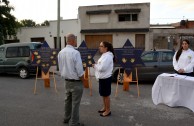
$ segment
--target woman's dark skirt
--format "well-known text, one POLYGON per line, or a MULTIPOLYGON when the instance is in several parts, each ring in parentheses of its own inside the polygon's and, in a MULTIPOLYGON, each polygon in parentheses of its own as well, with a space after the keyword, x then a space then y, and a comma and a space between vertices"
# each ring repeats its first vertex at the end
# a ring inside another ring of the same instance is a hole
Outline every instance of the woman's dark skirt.
POLYGON ((193 77, 194 75, 194 73, 193 72, 189 73, 179 73, 176 71, 174 72, 180 75, 190 76, 193 77))
POLYGON ((110 96, 111 92, 111 87, 112 79, 112 75, 111 77, 104 79, 99 79, 99 92, 100 96, 104 96, 105 97, 110 96))

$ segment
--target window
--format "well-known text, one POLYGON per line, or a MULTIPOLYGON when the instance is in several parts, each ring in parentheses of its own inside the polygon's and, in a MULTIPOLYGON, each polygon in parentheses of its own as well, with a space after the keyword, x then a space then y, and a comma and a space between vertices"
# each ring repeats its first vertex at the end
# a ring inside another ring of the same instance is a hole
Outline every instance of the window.
POLYGON ((175 53, 169 52, 163 52, 162 55, 162 62, 172 62, 174 54, 175 53))
POLYGON ((137 18, 138 20, 138 15, 136 14, 131 14, 132 20, 133 21, 138 21, 137 18))
POLYGON ((158 52, 151 52, 153 53, 149 53, 142 56, 141 58, 143 61, 144 62, 157 62, 158 60, 158 52))
POLYGON ((119 22, 126 21, 138 21, 138 14, 119 14, 118 17, 119 22))
POLYGON ((119 14, 119 21, 130 21, 130 14, 119 14))
POLYGON ((18 49, 19 53, 18 51, 18 57, 28 57, 30 55, 30 51, 29 47, 25 46, 27 47, 19 47, 18 49))
POLYGON ((43 37, 38 37, 36 38, 31 38, 31 42, 44 42, 45 40, 45 38, 43 37))
POLYGON ((7 47, 6 57, 11 58, 12 57, 16 57, 17 56, 18 48, 16 47, 9 47, 8 49, 7 47))
POLYGON ((34 44, 34 49, 40 49, 42 45, 43 44, 34 44))
POLYGON ((23 46, 25 47, 8 47, 7 49, 6 56, 7 58, 18 57, 28 57, 30 54, 30 48, 27 46, 23 46))

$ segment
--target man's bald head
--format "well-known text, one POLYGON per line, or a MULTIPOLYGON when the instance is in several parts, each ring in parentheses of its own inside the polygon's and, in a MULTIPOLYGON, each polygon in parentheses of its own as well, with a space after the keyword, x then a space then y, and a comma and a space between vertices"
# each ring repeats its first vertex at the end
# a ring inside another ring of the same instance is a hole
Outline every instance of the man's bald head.
POLYGON ((67 34, 67 42, 72 41, 70 40, 75 40, 76 38, 74 34, 67 34))
POLYGON ((71 45, 75 47, 77 46, 76 36, 74 34, 71 33, 67 34, 66 38, 67 36, 67 44, 71 45))

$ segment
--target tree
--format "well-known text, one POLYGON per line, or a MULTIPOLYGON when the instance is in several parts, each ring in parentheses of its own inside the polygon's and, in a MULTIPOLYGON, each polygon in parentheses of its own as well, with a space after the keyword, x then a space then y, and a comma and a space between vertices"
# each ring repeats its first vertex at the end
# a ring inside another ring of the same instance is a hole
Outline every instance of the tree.
POLYGON ((43 26, 49 26, 49 22, 50 21, 46 20, 40 25, 43 26))
POLYGON ((29 19, 25 19, 20 21, 22 27, 35 27, 36 25, 36 23, 32 20, 29 19))
POLYGON ((12 9, 13 11, 14 9, 15 8, 9 5, 9 1, 7 0, 0 0, 0 45, 4 43, 4 40, 8 38, 8 37, 15 36, 16 36, 16 31, 17 29, 16 18, 10 13, 12 9))
POLYGON ((23 19, 25 20, 21 20, 20 22, 17 22, 17 26, 18 28, 23 27, 32 27, 45 26, 49 26, 49 21, 45 20, 44 22, 40 24, 36 24, 36 22, 30 19, 23 19))
POLYGON ((23 27, 22 23, 18 21, 16 21, 17 28, 19 28, 23 27))

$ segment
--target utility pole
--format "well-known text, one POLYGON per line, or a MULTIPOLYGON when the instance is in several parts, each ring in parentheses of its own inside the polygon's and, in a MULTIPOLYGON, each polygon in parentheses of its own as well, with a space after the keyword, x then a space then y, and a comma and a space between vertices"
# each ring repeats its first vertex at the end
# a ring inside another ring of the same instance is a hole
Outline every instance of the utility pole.
POLYGON ((60 0, 58 0, 57 11, 57 44, 56 44, 58 49, 60 49, 60 0))
MULTIPOLYGON (((58 50, 59 48, 59 52, 61 50, 60 45, 60 0, 58 0, 57 11, 57 45, 56 43, 58 50)), ((57 66, 57 70, 59 70, 58 64, 57 66)))

